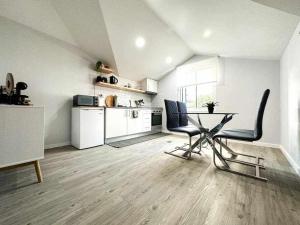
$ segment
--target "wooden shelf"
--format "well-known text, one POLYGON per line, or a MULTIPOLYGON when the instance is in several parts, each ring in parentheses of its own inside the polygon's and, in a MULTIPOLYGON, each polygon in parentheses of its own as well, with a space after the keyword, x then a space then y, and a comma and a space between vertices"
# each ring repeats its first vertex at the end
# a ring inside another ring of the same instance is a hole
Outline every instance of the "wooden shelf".
POLYGON ((114 73, 113 72, 113 70, 109 68, 102 67, 98 69, 97 72, 108 74, 114 73))
POLYGON ((141 93, 146 93, 145 91, 138 89, 125 87, 113 84, 101 82, 94 83, 96 84, 94 85, 99 86, 109 88, 121 90, 132 92, 141 93))

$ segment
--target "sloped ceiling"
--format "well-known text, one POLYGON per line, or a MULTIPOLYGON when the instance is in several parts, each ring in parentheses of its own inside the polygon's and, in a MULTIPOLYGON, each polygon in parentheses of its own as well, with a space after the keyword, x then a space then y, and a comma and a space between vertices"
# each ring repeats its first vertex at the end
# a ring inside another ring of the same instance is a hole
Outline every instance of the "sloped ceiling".
POLYGON ((77 45, 73 37, 68 30, 54 8, 53 8, 50 0, 44 0, 40 1, 34 0, 0 0, 0 15, 16 22, 20 23, 49 35, 73 45, 77 45))
POLYGON ((178 0, 145 0, 148 4, 160 17, 166 23, 177 32, 186 43, 198 54, 220 55, 230 57, 252 58, 265 59, 279 59, 283 51, 290 39, 299 21, 299 17, 256 3, 250 0, 188 0, 184 1, 178 0), (204 33, 208 31, 212 34, 210 38, 205 38, 204 33))
POLYGON ((99 0, 102 10, 116 61, 119 72, 122 76, 129 77, 135 80, 139 80, 144 77, 151 77, 155 79, 158 79, 165 73, 176 65, 191 57, 193 53, 174 31, 172 30, 163 22, 153 12, 143 1, 137 0, 99 0), (146 43, 144 49, 137 49, 135 45, 135 39, 139 36, 145 37, 146 43), (173 61, 170 65, 166 64, 165 60, 167 56, 172 57, 173 61))
POLYGON ((251 0, 277 9, 293 14, 300 16, 300 1, 298 0, 251 0))
POLYGON ((189 58, 194 54, 179 36, 160 20, 144 2, 137 0, 115 0, 110 1, 88 0, 45 0, 41 1, 33 0, 0 0, 0 15, 5 17, 78 47, 95 59, 98 59, 110 65, 117 73, 126 78, 134 80, 141 80, 147 77, 158 79, 166 72, 170 70, 183 61, 189 58), (143 36, 146 40, 145 48, 139 50, 135 46, 135 40, 138 35, 143 36), (172 64, 166 64, 165 60, 168 55, 173 58, 172 64))
MULTIPOLYGON (((158 79, 168 71, 195 54, 208 55, 217 55, 233 57, 273 59, 279 59, 299 21, 299 17, 281 11, 274 8, 283 8, 284 4, 279 0, 275 0, 272 8, 267 6, 272 1, 264 0, 170 0, 0 0, 0 15, 20 23, 79 48, 90 55, 95 61, 99 59, 109 64, 123 77, 134 80, 141 80, 146 77, 158 79), (145 37, 146 45, 142 50, 135 47, 135 39, 139 36, 145 37), (208 29, 211 33, 211 37, 207 38, 202 36, 208 29), (165 60, 169 55, 174 60, 168 65, 165 60), (264 3, 259 4, 253 1, 264 3)), ((291 6, 288 11, 298 6, 291 6)))
POLYGON ((118 71, 113 52, 111 46, 103 16, 99 4, 98 0, 90 0, 86 1, 78 0, 52 0, 53 5, 56 10, 62 19, 67 29, 69 30, 79 47, 90 54, 95 58, 101 59, 103 62, 109 64, 117 73, 118 71))

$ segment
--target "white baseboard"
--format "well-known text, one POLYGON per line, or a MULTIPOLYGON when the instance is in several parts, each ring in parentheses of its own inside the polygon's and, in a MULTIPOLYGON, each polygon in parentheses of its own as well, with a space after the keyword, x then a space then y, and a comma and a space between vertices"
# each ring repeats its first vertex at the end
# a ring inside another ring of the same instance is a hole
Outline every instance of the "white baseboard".
POLYGON ((285 149, 283 146, 280 146, 280 149, 283 154, 287 159, 290 164, 297 174, 300 176, 300 167, 294 160, 290 155, 285 149))
POLYGON ((61 143, 57 143, 53 144, 45 145, 45 149, 50 149, 59 147, 66 146, 72 144, 69 142, 65 142, 61 143))
POLYGON ((251 145, 265 147, 275 148, 280 149, 281 146, 278 144, 269 143, 265 142, 248 142, 233 140, 228 140, 228 142, 234 143, 238 143, 246 145, 251 145))
MULTIPOLYGON (((233 140, 228 140, 228 142, 244 144, 248 145, 252 145, 264 147, 268 147, 280 149, 281 147, 281 145, 277 144, 262 142, 249 142, 233 140)), ((171 132, 167 130, 164 130, 161 132, 168 133, 180 136, 187 136, 186 134, 182 133, 175 132, 171 132)))

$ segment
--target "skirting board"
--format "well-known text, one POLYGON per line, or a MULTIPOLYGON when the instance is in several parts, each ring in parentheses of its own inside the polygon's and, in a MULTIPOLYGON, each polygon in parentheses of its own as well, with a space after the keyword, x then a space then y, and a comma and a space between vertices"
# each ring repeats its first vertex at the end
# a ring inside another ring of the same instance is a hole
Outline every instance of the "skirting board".
POLYGON ((57 143, 53 144, 45 145, 45 149, 49 150, 47 149, 49 149, 65 146, 67 146, 71 144, 71 142, 66 142, 62 143, 57 143))
POLYGON ((297 174, 300 176, 300 166, 298 165, 297 164, 290 155, 285 149, 283 146, 280 146, 280 149, 283 154, 287 159, 290 164, 297 174))

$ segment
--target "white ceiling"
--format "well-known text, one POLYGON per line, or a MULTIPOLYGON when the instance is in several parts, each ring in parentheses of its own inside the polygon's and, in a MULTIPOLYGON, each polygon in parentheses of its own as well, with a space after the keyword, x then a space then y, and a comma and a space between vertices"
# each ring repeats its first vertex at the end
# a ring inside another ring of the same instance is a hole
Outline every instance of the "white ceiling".
POLYGON ((100 8, 98 0, 90 0, 86 1, 78 0, 52 0, 53 5, 56 10, 62 19, 66 27, 70 32, 74 39, 81 49, 88 53, 95 58, 99 59, 103 62, 109 64, 117 73, 118 71, 114 56, 103 17, 102 12, 100 8))
POLYGON ((294 14, 300 16, 300 0, 251 0, 268 6, 281 10, 286 11, 286 12, 294 14))
POLYGON ((163 22, 152 11, 143 1, 137 0, 99 0, 101 6, 110 40, 112 46, 118 69, 120 74, 135 80, 139 80, 145 77, 151 77, 155 79, 159 79, 164 74, 172 68, 182 62, 191 57, 193 53, 179 36, 174 32, 163 22), (137 49, 135 45, 135 39, 139 36, 143 36, 146 41, 145 47, 142 49, 137 49), (165 60, 169 55, 173 60, 170 66, 166 64, 165 60))
MULTIPOLYGON (((121 76, 134 80, 140 80, 146 77, 158 79, 168 71, 195 54, 216 55, 231 57, 273 59, 279 59, 299 21, 299 17, 274 9, 278 8, 293 13, 292 9, 297 9, 297 4, 287 8, 280 0, 274 0, 272 5, 270 0, 143 0, 41 0, 0 0, 0 15, 20 23, 77 47, 89 54, 92 58, 102 60, 112 66, 121 76), (136 49, 135 40, 138 36, 143 36, 147 42, 143 49, 136 49), (203 34, 208 28, 212 33, 211 38, 203 38, 203 34), (172 64, 166 64, 165 59, 169 56, 173 58, 172 64), (264 5, 270 5, 272 8, 264 5)), ((291 2, 299 0, 286 0, 291 2)))
POLYGON ((164 21, 179 34, 195 53, 200 54, 219 55, 229 57, 253 58, 266 59, 279 59, 283 51, 290 39, 299 21, 299 17, 247 0, 187 0, 183 2, 182 0, 145 0, 148 4, 159 16, 164 21), (203 38, 203 34, 207 28, 213 33, 210 38, 203 38))
POLYGON ((53 7, 50 0, 44 0, 40 1, 34 0, 0 0, 0 15, 4 17, 8 18, 14 21, 25 25, 34 29, 42 32, 73 45, 77 45, 73 37, 65 26, 62 20, 53 7))

